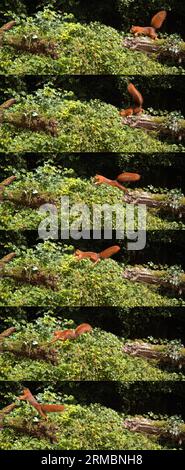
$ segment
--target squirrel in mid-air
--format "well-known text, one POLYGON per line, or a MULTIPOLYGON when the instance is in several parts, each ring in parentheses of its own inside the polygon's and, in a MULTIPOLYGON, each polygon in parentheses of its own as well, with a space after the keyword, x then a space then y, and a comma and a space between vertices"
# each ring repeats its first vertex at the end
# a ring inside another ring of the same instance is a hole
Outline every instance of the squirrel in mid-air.
POLYGON ((101 175, 96 175, 95 178, 95 184, 97 185, 102 184, 106 184, 117 187, 118 188, 124 191, 128 191, 128 189, 121 184, 119 183, 122 182, 128 182, 137 181, 141 178, 140 174, 134 173, 124 172, 117 176, 115 180, 112 180, 105 177, 101 175))
POLYGON ((87 251, 87 252, 82 251, 78 249, 75 251, 75 255, 78 260, 85 259, 83 258, 88 258, 96 264, 98 262, 102 259, 105 259, 111 257, 111 256, 119 251, 120 251, 120 247, 116 245, 115 245, 104 250, 99 253, 87 251))
POLYGON ((64 405, 50 404, 42 404, 38 403, 28 388, 25 388, 23 391, 23 395, 17 398, 20 400, 25 400, 29 402, 37 411, 44 419, 47 419, 47 412, 57 412, 64 411, 65 407, 64 405))
POLYGON ((54 332, 54 337, 51 342, 55 342, 59 340, 61 341, 65 341, 68 339, 75 339, 79 336, 85 333, 90 332, 93 330, 91 326, 92 325, 90 325, 86 323, 82 323, 75 329, 63 330, 59 330, 54 332))
POLYGON ((142 106, 143 102, 143 98, 141 94, 132 83, 129 83, 128 87, 127 85, 127 89, 129 93, 132 97, 134 101, 135 105, 136 106, 132 106, 126 109, 124 109, 120 111, 120 114, 123 118, 124 116, 126 117, 135 114, 141 114, 143 111, 142 106))
POLYGON ((152 17, 151 24, 152 25, 147 27, 133 26, 131 27, 130 32, 134 34, 136 36, 140 35, 144 35, 156 40, 158 36, 157 37, 156 29, 160 29, 165 19, 166 19, 167 13, 165 10, 161 10, 163 11, 160 11, 152 17))

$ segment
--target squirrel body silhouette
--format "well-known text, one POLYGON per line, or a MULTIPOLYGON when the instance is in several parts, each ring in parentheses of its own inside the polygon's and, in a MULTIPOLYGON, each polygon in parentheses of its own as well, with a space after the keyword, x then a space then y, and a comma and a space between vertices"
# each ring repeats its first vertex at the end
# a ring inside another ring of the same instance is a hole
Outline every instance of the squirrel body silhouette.
POLYGON ((120 115, 124 117, 124 116, 126 117, 135 114, 141 114, 143 111, 142 106, 143 102, 143 98, 141 94, 132 83, 129 83, 127 87, 127 90, 134 100, 135 106, 132 106, 126 109, 122 109, 120 112, 120 115))
POLYGON ((111 257, 111 256, 119 251, 120 251, 120 247, 116 245, 106 249, 99 253, 87 251, 85 252, 80 250, 76 250, 75 253, 76 258, 79 260, 86 258, 88 258, 96 264, 98 262, 102 259, 105 259, 111 257))
POLYGON ((55 337, 53 341, 61 340, 62 341, 66 341, 68 339, 75 339, 75 330, 69 329, 67 330, 58 330, 54 332, 54 335, 55 337))
POLYGON ((28 388, 25 388, 23 391, 23 395, 22 395, 17 399, 22 400, 24 400, 29 402, 37 411, 43 418, 47 419, 46 413, 42 410, 42 407, 37 401, 32 394, 28 388))
POLYGON ((118 177, 114 180, 109 179, 101 175, 96 175, 95 178, 95 183, 96 185, 101 184, 108 184, 112 186, 118 187, 120 189, 124 191, 128 191, 129 190, 118 182, 128 182, 137 181, 139 180, 141 176, 139 174, 135 173, 124 172, 117 176, 118 177))
POLYGON ((75 339, 79 336, 85 333, 90 332, 93 330, 91 326, 92 325, 90 325, 86 323, 81 323, 75 330, 73 329, 65 330, 59 330, 54 332, 54 337, 52 341, 51 341, 52 343, 58 341, 58 340, 65 341, 68 339, 75 339))
POLYGON ((25 388, 23 391, 23 395, 17 398, 20 400, 25 400, 29 402, 45 420, 47 417, 46 413, 49 412, 55 412, 64 411, 65 407, 64 405, 50 404, 42 404, 38 403, 28 388, 25 388))
POLYGON ((135 36, 144 35, 149 37, 152 39, 156 40, 158 36, 157 37, 156 29, 160 29, 165 19, 166 19, 167 13, 165 10, 161 10, 163 11, 160 11, 153 16, 151 22, 151 26, 146 27, 134 26, 131 27, 130 32, 134 34, 135 36))

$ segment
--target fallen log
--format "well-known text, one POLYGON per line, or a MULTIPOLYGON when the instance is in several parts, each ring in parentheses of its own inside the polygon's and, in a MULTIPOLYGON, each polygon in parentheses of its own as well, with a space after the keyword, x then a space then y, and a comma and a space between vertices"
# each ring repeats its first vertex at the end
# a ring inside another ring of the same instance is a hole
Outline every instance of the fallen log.
POLYGON ((178 42, 174 42, 174 37, 170 42, 170 37, 168 41, 162 40, 154 41, 146 37, 140 38, 142 37, 133 38, 135 37, 128 37, 123 39, 123 47, 132 50, 146 53, 148 56, 153 54, 160 60, 170 60, 179 64, 183 64, 185 61, 185 42, 179 40, 178 42))
POLYGON ((33 360, 42 360, 48 362, 49 362, 54 365, 57 365, 59 361, 58 353, 56 349, 45 347, 41 345, 35 346, 30 346, 30 344, 16 344, 16 340, 14 343, 6 343, 0 344, 0 352, 7 352, 12 354, 19 358, 27 358, 33 360))
POLYGON ((59 433, 59 430, 57 426, 52 423, 47 423, 41 420, 37 423, 30 423, 30 419, 29 421, 25 419, 11 419, 9 420, 3 424, 3 428, 12 429, 16 432, 19 433, 35 437, 39 439, 44 438, 48 439, 51 443, 56 443, 58 439, 57 438, 57 430, 59 433))
POLYGON ((185 441, 185 424, 178 424, 178 430, 174 428, 174 432, 171 424, 166 421, 157 421, 145 418, 139 416, 134 418, 127 418, 123 423, 123 427, 127 429, 132 432, 143 433, 148 435, 155 436, 159 438, 175 442, 179 442, 177 443, 180 444, 185 441))
POLYGON ((15 281, 21 283, 27 283, 33 285, 40 286, 42 285, 53 290, 58 290, 58 285, 59 277, 58 275, 54 275, 40 270, 39 269, 35 272, 31 272, 31 268, 29 272, 25 269, 24 268, 20 269, 16 268, 16 270, 8 271, 4 271, 1 275, 1 277, 13 279, 15 281))
POLYGON ((28 129, 34 132, 45 132, 53 136, 54 137, 58 135, 58 122, 53 118, 48 119, 42 116, 37 114, 38 115, 29 114, 31 115, 16 113, 6 113, 1 116, 1 122, 8 123, 14 126, 19 128, 28 129))
POLYGON ((167 137, 181 141, 185 139, 185 119, 180 119, 174 118, 170 116, 168 118, 164 117, 156 117, 143 113, 145 114, 130 115, 132 116, 122 117, 122 124, 127 125, 132 128, 144 129, 147 132, 154 131, 163 136, 167 137))
POLYGON ((141 267, 130 267, 125 269, 123 273, 123 278, 133 282, 145 283, 165 288, 170 291, 174 291, 180 295, 185 292, 185 274, 183 273, 178 275, 178 277, 174 276, 170 274, 165 271, 156 271, 141 267))
POLYGON ((177 203, 176 195, 169 192, 168 194, 153 194, 146 191, 139 190, 133 191, 130 190, 123 195, 123 201, 128 204, 143 204, 152 209, 156 209, 161 212, 168 213, 166 214, 177 216, 180 218, 185 215, 185 199, 184 195, 180 196, 177 203))
POLYGON ((134 357, 141 357, 150 360, 155 360, 163 364, 169 364, 177 366, 180 368, 185 365, 185 348, 180 346, 177 352, 176 348, 173 355, 173 346, 171 351, 169 351, 170 343, 167 345, 156 345, 141 341, 132 341, 134 342, 129 342, 125 344, 123 348, 123 352, 134 357))
POLYGON ((37 209, 38 208, 42 205, 47 203, 50 204, 55 204, 56 206, 57 200, 51 198, 49 194, 48 196, 42 194, 38 195, 32 195, 24 193, 24 192, 18 195, 14 194, 16 193, 9 192, 9 193, 4 196, 5 197, 2 196, 0 200, 8 201, 13 203, 13 204, 31 208, 33 209, 37 209))
POLYGON ((55 60, 59 58, 59 50, 58 52, 59 46, 55 42, 51 40, 49 42, 48 40, 39 38, 33 35, 30 37, 24 37, 6 36, 3 40, 3 44, 12 47, 18 51, 20 51, 27 52, 31 54, 42 55, 50 56, 51 58, 55 60))

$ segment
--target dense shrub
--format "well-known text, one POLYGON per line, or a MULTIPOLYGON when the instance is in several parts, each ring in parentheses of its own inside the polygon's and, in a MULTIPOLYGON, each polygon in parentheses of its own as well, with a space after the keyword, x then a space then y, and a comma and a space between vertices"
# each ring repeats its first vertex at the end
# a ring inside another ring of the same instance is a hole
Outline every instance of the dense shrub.
POLYGON ((6 277, 1 277, 0 282, 0 306, 45 306, 49 305, 56 306, 116 306, 127 307, 144 306, 173 306, 184 305, 184 301, 179 297, 178 298, 162 294, 159 287, 145 285, 123 279, 123 271, 127 264, 120 264, 111 259, 103 260, 94 266, 89 259, 85 259, 80 262, 73 256, 74 248, 71 247, 61 250, 60 244, 56 245, 48 241, 37 245, 35 250, 14 247, 18 255, 5 269, 6 277), (39 281, 40 277, 45 281, 39 281), (31 283, 33 278, 33 286, 31 283))
POLYGON ((104 103, 99 100, 81 101, 75 98, 72 92, 61 91, 45 85, 43 89, 38 89, 34 95, 29 95, 20 98, 19 102, 9 109, 5 111, 2 124, 0 130, 0 138, 1 142, 0 149, 1 152, 92 152, 169 152, 184 150, 183 145, 174 143, 163 142, 158 139, 158 134, 154 132, 148 134, 144 131, 140 129, 134 129, 126 125, 123 126, 117 107, 104 103), (48 131, 34 131, 29 128, 30 123, 40 117, 46 122, 51 119, 56 121, 56 126, 57 132, 54 136, 48 131), (23 124, 19 125, 21 119, 23 124))
POLYGON ((156 361, 149 363, 146 359, 134 358, 123 353, 123 348, 124 340, 118 338, 114 335, 95 328, 91 334, 85 334, 74 340, 68 340, 64 342, 59 341, 49 345, 55 330, 60 330, 77 327, 72 320, 56 319, 46 314, 42 319, 38 319, 33 323, 25 323, 24 320, 20 323, 12 319, 12 325, 16 325, 17 331, 13 335, 3 341, 0 345, 0 348, 7 350, 0 355, 0 380, 50 380, 54 381, 69 380, 93 380, 97 381, 106 380, 124 381, 145 380, 178 380, 181 375, 178 371, 173 373, 166 370, 161 370, 156 361), (42 346, 48 355, 43 360, 35 350, 42 346), (49 351, 52 355, 53 347, 55 352, 53 354, 57 361, 53 364, 49 357, 49 351), (16 354, 8 352, 8 348, 13 348, 16 354), (31 351, 35 352, 36 358, 31 357, 31 351))
MULTIPOLYGON (((43 217, 39 212, 39 207, 41 203, 53 201, 60 212, 61 196, 69 196, 70 208, 73 204, 80 203, 84 203, 88 205, 92 217, 93 204, 108 204, 110 205, 119 204, 123 205, 123 212, 125 212, 125 203, 123 203, 123 192, 118 188, 106 185, 95 186, 93 179, 84 179, 76 177, 75 172, 71 169, 61 170, 48 162, 42 167, 37 167, 36 172, 26 172, 25 169, 16 172, 17 180, 6 189, 3 194, 4 202, 0 204, 0 229, 16 230, 21 229, 33 229, 37 230, 39 224, 43 217)), ((168 218, 161 217, 157 210, 148 210, 147 215, 147 228, 150 230, 175 229, 184 227, 183 222, 174 217, 168 218)), ((167 189, 160 189, 161 194, 166 193, 167 189)), ((115 228, 115 217, 113 223, 113 228, 115 228)), ((153 187, 153 191, 158 191, 153 187)), ((73 217, 70 218, 72 223, 73 217)))
POLYGON ((61 396, 46 389, 43 393, 38 394, 37 398, 40 402, 44 403, 66 403, 66 410, 62 413, 56 413, 49 416, 47 426, 54 426, 58 429, 57 436, 57 442, 51 443, 48 439, 41 437, 31 437, 24 432, 20 434, 11 428, 12 418, 21 428, 25 429, 24 422, 29 423, 29 427, 31 427, 36 418, 35 410, 31 408, 29 404, 22 403, 12 412, 5 418, 6 429, 2 430, 0 437, 0 446, 1 450, 22 450, 53 449, 57 450, 76 449, 98 449, 143 450, 162 450, 164 447, 157 443, 152 439, 136 433, 134 434, 123 428, 123 415, 111 409, 96 403, 88 406, 82 406, 79 404, 73 404, 73 396, 61 396))
POLYGON ((4 47, 0 50, 1 72, 8 74, 16 74, 20 75, 29 74, 73 74, 77 75, 82 74, 114 74, 118 75, 129 74, 137 74, 141 73, 146 75, 165 74, 177 74, 182 73, 182 69, 175 66, 170 66, 161 64, 154 58, 148 58, 145 53, 140 53, 123 48, 122 41, 122 34, 110 26, 106 26, 99 22, 92 22, 88 24, 80 23, 76 21, 71 13, 67 14, 62 14, 46 7, 43 11, 39 11, 34 17, 27 17, 24 19, 16 18, 18 25, 4 35, 4 47), (38 40, 42 40, 45 44, 49 41, 56 44, 57 58, 53 58, 48 54, 32 54, 23 50, 20 51, 9 45, 10 41, 21 43, 22 39, 29 43, 38 40))

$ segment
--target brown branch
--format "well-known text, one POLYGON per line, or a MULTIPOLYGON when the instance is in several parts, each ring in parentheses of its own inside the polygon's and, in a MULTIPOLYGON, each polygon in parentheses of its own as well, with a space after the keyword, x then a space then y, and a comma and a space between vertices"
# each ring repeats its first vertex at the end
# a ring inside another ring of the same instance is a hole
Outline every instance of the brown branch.
POLYGON ((161 363, 165 363, 179 366, 180 367, 185 365, 185 349, 183 348, 180 349, 176 358, 172 357, 171 358, 167 349, 167 346, 163 345, 158 346, 150 344, 146 342, 138 341, 134 341, 136 342, 130 342, 124 345, 123 350, 123 352, 132 356, 136 357, 142 357, 146 359, 153 360, 151 359, 156 360, 161 363))
POLYGON ((7 178, 0 183, 0 189, 4 189, 5 186, 9 186, 16 178, 16 176, 12 175, 12 176, 7 178))
POLYGON ((3 194, 5 187, 10 185, 16 178, 16 176, 11 176, 0 183, 0 202, 3 201, 3 194))
POLYGON ((16 255, 16 253, 14 252, 11 253, 3 257, 0 261, 0 269, 3 269, 7 263, 8 264, 16 255))
POLYGON ((9 405, 0 410, 0 429, 4 427, 3 424, 4 419, 6 415, 10 413, 14 408, 18 406, 16 403, 13 403, 9 405))
POLYGON ((12 98, 6 101, 0 105, 0 110, 4 110, 8 109, 16 103, 16 99, 12 98))
POLYGON ((16 21, 14 20, 12 20, 10 21, 4 25, 0 28, 0 35, 5 32, 8 31, 13 28, 13 27, 16 23, 16 21))
POLYGON ((34 38, 33 37, 29 38, 21 37, 23 38, 13 36, 9 36, 5 38, 4 43, 18 50, 27 52, 33 54, 40 54, 44 55, 49 56, 53 59, 57 59, 59 58, 59 54, 57 50, 57 44, 53 41, 48 41, 44 39, 34 38))
POLYGON ((125 38, 123 41, 123 46, 129 49, 146 53, 148 55, 155 54, 159 60, 166 59, 170 59, 180 64, 184 62, 185 60, 185 43, 179 43, 179 48, 178 45, 174 49, 167 43, 165 46, 165 41, 162 45, 160 42, 154 41, 149 40, 151 39, 145 38, 125 38))
POLYGON ((16 330, 16 327, 11 327, 5 330, 1 333, 0 334, 0 339, 8 337, 13 334, 16 330))
POLYGON ((130 191, 124 194, 123 199, 125 203, 134 204, 143 204, 150 208, 158 209, 159 210, 163 212, 171 213, 173 215, 177 215, 181 217, 185 215, 185 204, 181 204, 179 200, 179 202, 178 208, 173 206, 173 201, 168 200, 168 196, 164 196, 164 200, 160 200, 155 197, 158 195, 147 192, 137 191, 130 191))
POLYGON ((168 125, 168 121, 166 118, 156 117, 146 114, 139 114, 137 115, 133 115, 125 117, 122 117, 122 124, 127 125, 132 128, 137 128, 142 129, 146 131, 153 131, 158 132, 161 136, 166 136, 177 139, 180 141, 185 139, 185 120, 182 119, 174 123, 174 125, 170 123, 168 125))

